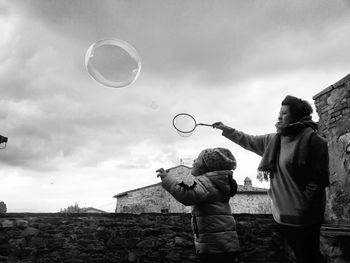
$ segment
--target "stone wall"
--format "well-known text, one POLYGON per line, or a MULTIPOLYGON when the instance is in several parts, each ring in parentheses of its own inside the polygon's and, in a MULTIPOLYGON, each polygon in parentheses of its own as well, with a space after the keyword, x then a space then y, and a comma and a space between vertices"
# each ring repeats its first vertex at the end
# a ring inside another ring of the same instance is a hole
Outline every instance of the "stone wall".
MULTIPOLYGON (((0 262, 15 263, 48 263, 59 262, 82 263, 143 262, 197 262, 195 255, 189 214, 142 214, 138 215, 132 214, 54 214, 4 214, 0 216, 0 262)), ((237 229, 241 245, 241 263, 250 263, 268 262, 275 263, 282 262, 289 262, 286 256, 284 246, 279 234, 278 225, 274 223, 271 215, 257 215, 239 214, 234 216, 237 222, 237 229)))
POLYGON ((266 194, 257 194, 246 192, 248 193, 241 193, 236 195, 232 198, 230 200, 230 204, 232 211, 232 213, 239 213, 260 214, 272 214, 271 203, 269 196, 266 194))
MULTIPOLYGON (((116 263, 136 262, 155 263, 177 262, 181 263, 198 262, 194 254, 192 231, 190 224, 190 215, 185 213, 173 214, 159 214, 155 213, 145 214, 66 214, 59 213, 41 214, 16 214, 0 214, 0 262, 13 263, 116 263)), ((237 230, 241 246, 240 263, 291 263, 295 261, 290 249, 281 238, 279 226, 274 221, 271 214, 234 214, 237 224, 237 230)), ((325 225, 321 231, 321 248, 329 263, 343 263, 350 262, 350 252, 348 248, 350 241, 350 229, 339 229, 325 225)))
POLYGON ((316 106, 316 110, 320 118, 320 126, 323 134, 327 138, 330 156, 330 170, 331 174, 330 181, 330 186, 327 191, 327 196, 326 219, 328 223, 341 224, 350 224, 350 74, 313 97, 316 106))

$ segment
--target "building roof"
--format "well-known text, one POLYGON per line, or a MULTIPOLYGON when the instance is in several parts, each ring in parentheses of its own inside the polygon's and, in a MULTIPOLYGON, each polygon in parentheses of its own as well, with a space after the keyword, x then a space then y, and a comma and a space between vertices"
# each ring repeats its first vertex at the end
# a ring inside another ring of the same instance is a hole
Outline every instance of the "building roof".
POLYGON ((155 184, 149 185, 142 187, 134 189, 120 193, 113 196, 113 198, 121 197, 128 194, 128 193, 138 191, 144 189, 150 188, 156 186, 161 185, 161 183, 157 183, 155 184))
MULTIPOLYGON (((268 189, 264 188, 254 187, 251 185, 238 185, 237 194, 267 194, 268 189)), ((127 191, 114 195, 113 198, 117 198, 125 196, 129 193, 139 191, 141 190, 159 186, 161 185, 161 181, 160 183, 153 184, 138 188, 127 191)), ((179 165, 168 169, 166 170, 168 171, 173 170, 180 167, 184 167, 190 169, 192 168, 184 165, 179 165)), ((245 181, 249 181, 249 179, 251 183, 251 179, 248 177, 246 177, 245 181)))
POLYGON ((92 207, 86 207, 81 209, 82 211, 82 213, 108 213, 108 212, 92 207))

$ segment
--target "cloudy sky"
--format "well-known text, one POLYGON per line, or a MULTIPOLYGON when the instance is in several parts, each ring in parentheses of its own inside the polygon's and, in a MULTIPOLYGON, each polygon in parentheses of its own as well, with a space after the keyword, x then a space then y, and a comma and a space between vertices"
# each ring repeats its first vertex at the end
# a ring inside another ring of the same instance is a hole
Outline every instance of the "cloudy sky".
MULTIPOLYGON (((350 73, 350 1, 304 0, 291 1, 269 0, 260 1, 204 0, 171 1, 167 0, 26 0, 0 0, 0 134, 9 138, 6 149, 0 150, 0 200, 7 204, 8 212, 54 212, 76 203, 81 207, 94 207, 110 212, 115 210, 114 194, 159 182, 155 170, 161 167, 168 168, 178 165, 181 159, 188 160, 195 158, 202 149, 212 147, 228 147, 239 162, 234 176, 240 185, 247 176, 253 179, 253 186, 269 187, 254 180, 259 157, 242 149, 221 136, 220 131, 207 127, 198 127, 191 136, 185 138, 178 135, 172 126, 172 119, 178 112, 189 112, 200 122, 211 123, 219 121, 251 134, 260 134, 273 132, 281 101, 288 93, 312 101, 313 96, 350 73), (142 68, 137 80, 130 86, 122 88, 103 87, 88 75, 84 62, 85 54, 90 44, 105 38, 115 38, 123 40, 134 46, 141 58, 142 68)), ((316 113, 313 118, 319 120, 316 113)))

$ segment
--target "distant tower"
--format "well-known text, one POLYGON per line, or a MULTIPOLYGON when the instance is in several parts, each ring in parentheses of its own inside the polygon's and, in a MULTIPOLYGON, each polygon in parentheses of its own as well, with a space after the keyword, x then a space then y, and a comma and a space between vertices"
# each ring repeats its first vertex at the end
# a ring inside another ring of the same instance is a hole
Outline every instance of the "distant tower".
POLYGON ((244 186, 248 188, 251 187, 252 187, 252 180, 248 177, 246 177, 244 181, 244 186))

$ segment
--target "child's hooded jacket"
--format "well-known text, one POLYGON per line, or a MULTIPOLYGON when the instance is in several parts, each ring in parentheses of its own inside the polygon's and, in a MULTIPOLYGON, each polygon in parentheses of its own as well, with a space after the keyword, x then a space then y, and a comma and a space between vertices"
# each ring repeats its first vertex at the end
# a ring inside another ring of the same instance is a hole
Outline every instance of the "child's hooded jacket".
POLYGON ((223 170, 219 171, 210 171, 198 176, 194 177, 192 186, 187 185, 183 182, 179 182, 177 178, 170 176, 163 178, 162 185, 176 200, 187 206, 192 206, 192 224, 194 235, 194 241, 197 254, 210 254, 236 252, 239 250, 239 245, 238 236, 236 230, 236 223, 233 217, 229 202, 230 197, 236 194, 237 190, 237 183, 232 177, 233 172, 230 170, 223 170))

